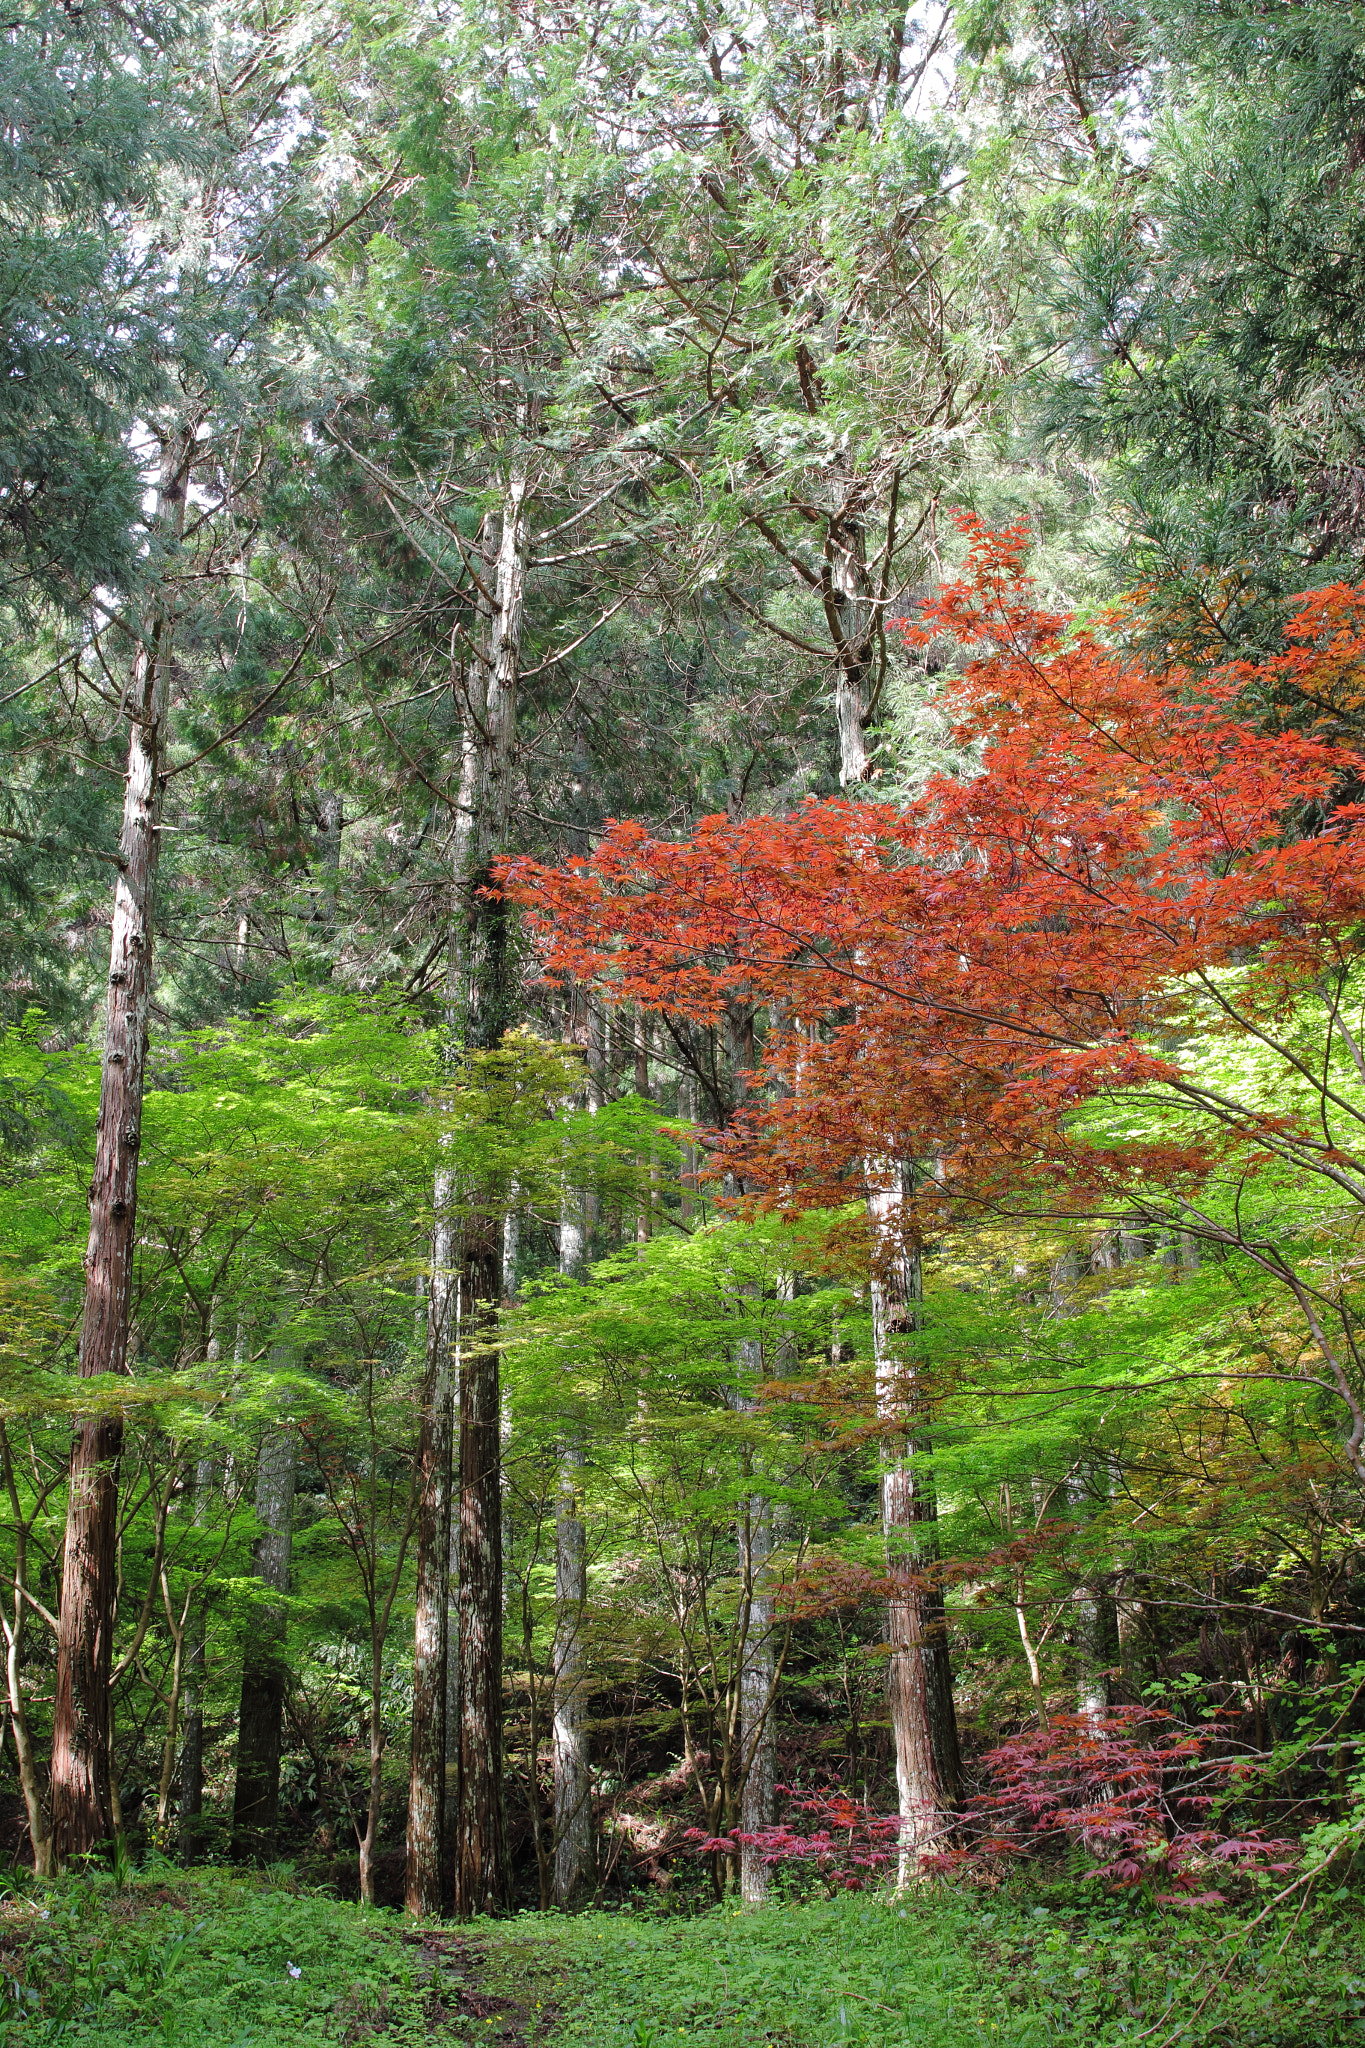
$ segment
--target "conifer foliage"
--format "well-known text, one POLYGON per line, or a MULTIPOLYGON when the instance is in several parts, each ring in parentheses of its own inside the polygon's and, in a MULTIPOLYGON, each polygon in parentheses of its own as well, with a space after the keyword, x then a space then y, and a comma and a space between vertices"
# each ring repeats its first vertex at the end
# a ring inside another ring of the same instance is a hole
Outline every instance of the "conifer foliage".
POLYGON ((44 1879, 111 1855, 271 1862, 423 1919, 651 1897, 672 1905, 1081 1867, 1097 1889, 1242 1900, 1344 1870, 1362 1835, 1365 1130, 1365 562, 1361 553, 1361 22, 1328 4, 1004 0, 910 13, 888 2, 576 6, 34 5, 0 23, 0 1534, 0 1844, 44 1879))

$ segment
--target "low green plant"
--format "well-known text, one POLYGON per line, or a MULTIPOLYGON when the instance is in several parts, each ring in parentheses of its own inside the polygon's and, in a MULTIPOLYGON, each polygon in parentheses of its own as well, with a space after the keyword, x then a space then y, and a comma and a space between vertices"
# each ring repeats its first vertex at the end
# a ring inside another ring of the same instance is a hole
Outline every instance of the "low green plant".
POLYGON ((418 1968, 394 1921, 297 1887, 280 1871, 256 1875, 208 1871, 167 1874, 164 1868, 153 1875, 85 1873, 0 1908, 4 1971, 0 2009, 0 2042, 7 2048, 152 2048, 316 2048, 377 2033, 396 2048, 428 2041, 424 2002, 431 1971, 418 1968))
POLYGON ((379 2040, 388 2048, 514 2039, 523 2048, 951 2048, 1118 2048, 1141 2037, 1149 2048, 1365 2048, 1360 1895, 1343 1885, 1264 1913, 1259 1893, 1238 1909, 1165 1908, 1149 1899, 1107 1897, 1090 1882, 978 1892, 936 1885, 908 1897, 875 1890, 745 1912, 730 1904, 691 1917, 644 1911, 540 1916, 417 1935, 395 1915, 366 1910, 302 1888, 285 1872, 162 1869, 119 1886, 106 1868, 0 1902, 0 2043, 3 2048, 347 2048, 379 2040))
POLYGON ((697 1918, 593 1914, 570 1920, 524 1919, 500 1941, 526 1943, 562 1962, 557 2048, 673 2048, 702 2043, 733 2048, 1005 2048, 1110 2048, 1143 2036, 1152 2048, 1323 2048, 1365 2044, 1365 1971, 1360 1968, 1360 1906, 1352 1895, 1309 1904, 1296 1922, 1293 1905, 1250 1931, 1251 1912, 1163 1907, 1100 1896, 1091 1885, 978 1894, 936 1887, 906 1898, 884 1891, 743 1912, 727 1905, 697 1918), (1201 2012, 1200 2000, 1229 1960, 1234 1964, 1201 2012))

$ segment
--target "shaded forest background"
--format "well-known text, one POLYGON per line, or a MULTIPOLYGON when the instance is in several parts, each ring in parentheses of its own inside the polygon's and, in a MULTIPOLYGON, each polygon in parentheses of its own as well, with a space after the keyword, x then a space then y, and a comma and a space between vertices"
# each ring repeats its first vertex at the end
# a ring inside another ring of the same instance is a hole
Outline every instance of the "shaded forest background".
MULTIPOLYGON (((1005 1204, 921 1229, 931 1149, 848 1176, 847 1199, 754 1208, 773 1183, 706 1162, 782 1083, 765 1061, 790 1021, 773 986, 706 1005, 627 985, 611 958, 546 979, 556 928, 492 887, 509 856, 556 868, 591 857, 612 818, 682 843, 708 818, 741 832, 837 794, 897 816, 981 765, 959 709, 973 644, 932 623, 976 533, 1026 523, 1038 603, 1098 628, 1124 593, 1123 643, 1154 677, 1235 675, 1241 728, 1332 754, 1324 787, 1278 818, 1277 844, 1307 844, 1359 789, 1365 646, 1354 613, 1313 666, 1276 665, 1299 595, 1357 582, 1365 532, 1365 14, 1351 6, 1217 0, 834 7, 36 7, 0 28, 0 750, 0 1131, 0 1527, 8 1690, 0 1773, 6 1852, 42 1866, 116 1841, 178 1857, 288 1858, 349 1892, 422 1910, 765 1891, 796 1830, 842 1829, 854 1873, 969 1853, 953 1819, 996 1784, 982 1757, 1038 1733, 1065 1744, 1188 1741, 1178 1758, 1255 1764, 1224 1831, 1348 1847, 1358 1833, 1362 1658, 1357 1156, 1321 1114, 1332 1189, 1299 1138, 1265 1149, 1288 1073, 1345 1121, 1360 1115, 1356 899, 1324 914, 1334 991, 1323 1024, 1303 990, 1228 1040, 1185 1019, 1216 1090, 1252 1104, 1196 1218, 1147 1198, 1005 1204), (887 1363, 910 1358, 914 1396, 887 1406, 887 1363), (1303 1300, 1335 1318, 1335 1381, 1303 1300)), ((812 1042, 861 1015, 849 990, 827 1001, 812 1042)), ((1117 1087, 1094 1118, 1141 1116, 1117 1087)))

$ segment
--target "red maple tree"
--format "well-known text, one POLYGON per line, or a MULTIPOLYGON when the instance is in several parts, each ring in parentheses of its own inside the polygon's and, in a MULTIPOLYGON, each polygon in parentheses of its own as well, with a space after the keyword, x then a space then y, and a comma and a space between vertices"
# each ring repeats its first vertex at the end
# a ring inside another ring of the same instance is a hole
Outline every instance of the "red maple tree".
POLYGON ((1265 731, 1240 706, 1292 688, 1332 715, 1365 684, 1365 586, 1336 585, 1300 599, 1279 653, 1200 676, 1174 662, 1160 670, 1125 646, 1122 611, 1103 620, 1105 638, 1040 605, 1027 577, 1025 527, 994 534, 969 520, 969 567, 904 631, 911 644, 948 633, 971 654, 954 694, 958 740, 980 766, 934 777, 911 803, 812 801, 784 818, 709 818, 678 842, 616 822, 590 857, 557 870, 519 861, 503 877, 539 931, 547 971, 597 981, 610 997, 715 1025, 735 1006, 765 1015, 760 1076, 720 1153, 754 1200, 788 1206, 846 1203, 892 1161, 924 1161, 903 1227, 1021 1208, 1143 1218, 1237 1247, 1294 1295, 1349 1419, 1348 1458, 1365 1480, 1365 1412, 1350 1364, 1349 1306, 1218 1191, 1278 1169, 1338 1200, 1365 1205, 1365 1050, 1346 1010, 1365 934, 1365 807, 1342 798, 1365 777, 1365 757, 1306 733, 1265 731))

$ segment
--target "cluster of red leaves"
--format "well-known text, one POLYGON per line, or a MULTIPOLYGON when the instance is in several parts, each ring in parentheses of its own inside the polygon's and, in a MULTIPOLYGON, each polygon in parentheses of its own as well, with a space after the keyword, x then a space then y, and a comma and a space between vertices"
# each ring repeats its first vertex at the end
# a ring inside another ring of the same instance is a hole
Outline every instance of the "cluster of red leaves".
POLYGON ((924 1199, 981 1198, 1034 1172, 1050 1186, 1084 1175, 1089 1185, 1190 1187, 1229 1140, 1276 1150, 1321 1139, 1263 1104, 1220 1106, 1180 1061, 1181 980, 1239 966, 1255 983, 1247 1002, 1264 1018, 1355 956, 1365 927, 1365 837, 1361 805, 1332 803, 1345 778, 1365 775, 1365 759, 1299 734, 1270 734, 1238 715, 1241 692, 1283 684, 1340 695, 1345 671, 1365 675, 1365 587, 1336 586, 1303 599, 1280 654, 1200 678, 1175 667, 1156 673, 1116 639, 1109 645, 1038 605, 1025 573, 1026 531, 994 535, 972 525, 970 569, 904 631, 911 641, 946 632, 976 651, 955 693, 960 739, 980 749, 980 774, 938 777, 904 810, 873 802, 811 802, 787 818, 705 819, 687 841, 659 840, 631 823, 614 824, 591 858, 559 871, 520 861, 504 872, 506 890, 531 910, 548 972, 595 981, 613 997, 715 1024, 728 1009, 767 1006, 766 1089, 751 1090, 747 1118, 724 1138, 725 1163, 778 1204, 845 1202, 871 1160, 935 1156, 942 1170, 924 1199), (1076 1104, 1103 1093, 1157 1084, 1210 1118, 1210 1135, 1130 1143, 1104 1154, 1076 1143, 1070 1119, 1076 1104), (1307 837, 1283 828, 1310 805, 1329 821, 1307 837))
POLYGON ((789 1821, 761 1830, 711 1836, 699 1829, 688 1830, 684 1837, 698 1854, 736 1854, 744 1845, 756 1848, 767 1865, 801 1861, 812 1864, 829 1890, 862 1888, 884 1872, 897 1853, 900 1820, 879 1816, 837 1787, 801 1790, 781 1785, 777 1789, 794 1813, 804 1817, 804 1829, 789 1821))
POLYGON ((1084 1848, 1097 1860, 1093 1875, 1111 1888, 1160 1887, 1158 1897, 1216 1904, 1222 1895, 1207 1888, 1210 1869, 1284 1872, 1294 1845, 1254 1829, 1230 1836, 1209 1819, 1216 1793, 1237 1764, 1208 1755, 1217 1730, 1189 1731, 1163 1710, 1119 1706, 1100 1716, 1058 1715, 1045 1729, 1020 1733, 987 1754, 983 1761, 992 1785, 961 1817, 969 1842, 934 1859, 944 1869, 1021 1857, 1061 1841, 1084 1848))
MULTIPOLYGON (((1293 1844, 1254 1828, 1230 1835, 1210 1818, 1216 1796, 1238 1764, 1209 1754, 1218 1737, 1215 1726, 1191 1732, 1162 1709, 1119 1706, 1099 1716, 1057 1715, 1045 1729, 1020 1733, 986 1754, 982 1761, 989 1785, 958 1817, 958 1839, 920 1864, 943 1874, 979 1874, 1064 1844, 1084 1849, 1095 1861, 1091 1876, 1114 1891, 1150 1888, 1162 1902, 1222 1903, 1208 1882, 1215 1871, 1284 1874, 1297 1852, 1293 1844)), ((809 1790, 779 1787, 794 1817, 765 1830, 712 1835, 694 1827, 683 1836, 698 1855, 733 1855, 746 1845, 757 1848, 765 1864, 810 1863, 830 1891, 862 1888, 884 1873, 899 1853, 899 1818, 878 1815, 837 1787, 809 1790)))
POLYGON ((878 1571, 856 1562, 817 1552, 800 1568, 793 1570, 774 1594, 778 1610, 795 1622, 841 1613, 850 1613, 872 1601, 897 1600, 943 1592, 944 1588, 968 1580, 976 1580, 1001 1563, 1034 1556, 1041 1543, 1068 1532, 1072 1524, 1051 1524, 1045 1536, 1004 1547, 981 1558, 929 1560, 915 1571, 903 1566, 878 1571))

